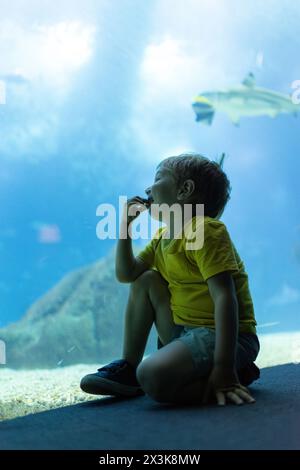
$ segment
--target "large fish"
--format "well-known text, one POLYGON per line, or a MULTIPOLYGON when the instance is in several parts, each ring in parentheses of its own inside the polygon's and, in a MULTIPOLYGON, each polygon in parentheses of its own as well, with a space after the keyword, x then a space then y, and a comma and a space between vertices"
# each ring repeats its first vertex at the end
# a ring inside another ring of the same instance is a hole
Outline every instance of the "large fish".
POLYGON ((216 111, 225 112, 234 124, 238 126, 241 116, 256 116, 265 115, 274 117, 282 113, 290 113, 296 115, 300 110, 300 106, 293 103, 291 97, 268 89, 256 87, 254 75, 250 72, 240 86, 231 89, 211 92, 205 92, 196 96, 192 106, 196 114, 196 121, 202 122, 206 124, 211 125, 216 111))

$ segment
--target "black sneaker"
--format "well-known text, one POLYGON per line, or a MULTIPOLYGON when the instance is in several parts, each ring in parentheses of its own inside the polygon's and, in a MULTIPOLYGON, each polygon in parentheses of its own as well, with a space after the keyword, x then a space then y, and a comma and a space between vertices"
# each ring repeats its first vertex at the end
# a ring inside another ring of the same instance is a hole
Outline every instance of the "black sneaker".
POLYGON ((116 360, 98 369, 98 372, 84 376, 81 381, 80 386, 83 391, 87 393, 99 395, 131 396, 145 395, 139 383, 136 378, 136 370, 130 363, 123 359, 116 360))
POLYGON ((260 370, 253 362, 238 371, 239 380, 242 385, 247 386, 249 385, 260 377, 260 370))

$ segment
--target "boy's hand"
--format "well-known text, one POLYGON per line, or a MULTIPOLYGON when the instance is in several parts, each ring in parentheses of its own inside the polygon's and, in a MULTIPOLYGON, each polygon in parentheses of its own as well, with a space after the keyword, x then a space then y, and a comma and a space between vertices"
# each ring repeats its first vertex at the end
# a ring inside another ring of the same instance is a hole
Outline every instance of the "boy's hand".
POLYGON ((140 197, 139 196, 135 196, 135 197, 128 199, 126 204, 124 206, 123 218, 124 222, 127 218, 127 223, 128 225, 132 222, 139 216, 141 212, 147 210, 148 206, 148 200, 140 197))
POLYGON ((212 371, 209 377, 206 389, 204 393, 203 403, 207 403, 212 394, 217 400, 218 405, 224 406, 227 399, 238 405, 245 403, 255 403, 254 398, 250 394, 247 388, 240 384, 236 371, 233 369, 219 366, 215 366, 212 371))

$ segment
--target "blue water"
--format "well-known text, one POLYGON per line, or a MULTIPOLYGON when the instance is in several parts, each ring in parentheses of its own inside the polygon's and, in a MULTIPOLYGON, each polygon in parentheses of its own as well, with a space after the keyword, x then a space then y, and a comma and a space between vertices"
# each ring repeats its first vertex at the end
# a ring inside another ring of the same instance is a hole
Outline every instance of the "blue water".
POLYGON ((211 128, 195 123, 191 102, 196 94, 202 91, 238 85, 250 70, 255 74, 258 85, 287 94, 291 93, 291 83, 300 78, 299 52, 300 48, 300 5, 296 2, 238 2, 229 0, 217 3, 174 0, 140 1, 61 1, 60 11, 54 10, 51 3, 28 0, 25 6, 21 1, 18 9, 3 4, 0 22, 0 76, 6 77, 6 105, 0 105, 0 193, 1 209, 0 232, 0 326, 4 326, 21 318, 32 303, 46 292, 68 272, 104 257, 115 244, 113 240, 99 241, 96 236, 96 207, 102 202, 117 204, 118 195, 142 195, 145 188, 151 184, 156 166, 164 156, 193 150, 215 159, 224 151, 226 155, 224 167, 233 187, 230 201, 222 217, 246 266, 260 333, 300 329, 300 240, 299 193, 300 117, 280 115, 274 119, 268 117, 242 118, 239 127, 234 126, 226 115, 217 113, 211 128), (53 243, 40 243, 38 237, 40 224, 59 227, 60 239, 53 243), (25 78, 22 83, 12 79, 16 74, 25 78), (258 52, 263 55, 263 63, 257 59, 258 52))

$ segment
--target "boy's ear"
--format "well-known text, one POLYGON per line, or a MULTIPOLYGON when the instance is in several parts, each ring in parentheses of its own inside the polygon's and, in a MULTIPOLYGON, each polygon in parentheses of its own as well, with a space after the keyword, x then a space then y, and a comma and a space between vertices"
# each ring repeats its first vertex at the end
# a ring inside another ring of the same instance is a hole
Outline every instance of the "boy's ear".
POLYGON ((178 200, 184 200, 190 197, 194 191, 195 189, 195 184, 193 180, 192 179, 188 179, 184 181, 178 191, 177 196, 178 200))

